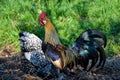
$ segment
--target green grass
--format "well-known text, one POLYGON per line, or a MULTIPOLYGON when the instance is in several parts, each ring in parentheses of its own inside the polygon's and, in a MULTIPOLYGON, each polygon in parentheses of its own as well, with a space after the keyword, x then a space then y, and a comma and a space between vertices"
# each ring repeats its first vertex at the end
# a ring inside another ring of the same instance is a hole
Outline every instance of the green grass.
POLYGON ((84 31, 88 29, 96 29, 100 30, 106 34, 108 41, 107 47, 105 48, 107 56, 113 56, 119 54, 120 54, 120 0, 1 0, 0 3, 0 46, 8 45, 11 44, 15 47, 17 51, 20 51, 19 42, 19 38, 18 33, 21 31, 28 31, 33 33, 37 35, 42 39, 44 39, 44 29, 38 23, 38 12, 40 11, 44 11, 48 12, 48 15, 49 17, 52 21, 56 28, 58 33, 61 40, 64 45, 71 46, 74 40, 84 31))

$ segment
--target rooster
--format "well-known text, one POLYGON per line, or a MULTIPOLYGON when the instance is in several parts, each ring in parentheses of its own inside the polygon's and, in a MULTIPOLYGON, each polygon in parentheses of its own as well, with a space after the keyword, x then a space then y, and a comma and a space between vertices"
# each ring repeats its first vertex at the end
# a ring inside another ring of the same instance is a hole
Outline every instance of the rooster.
MULTIPOLYGON (((54 76, 58 74, 59 72, 59 71, 48 59, 44 53, 42 49, 42 44, 43 44, 42 40, 35 35, 28 32, 22 31, 24 32, 20 32, 19 34, 20 38, 20 45, 21 49, 22 57, 25 57, 25 59, 22 59, 22 62, 25 69, 26 71, 29 67, 30 69, 32 65, 33 71, 34 69, 33 73, 34 75, 34 72, 38 74, 40 77, 47 78, 49 76, 54 76), (30 67, 28 66, 24 66, 27 65, 26 62, 29 63, 31 63, 31 66, 30 67), (25 61, 26 60, 28 61, 25 61)), ((26 72, 28 73, 27 70, 26 72)))
MULTIPOLYGON (((48 19, 46 15, 48 14, 45 12, 44 12, 40 14, 38 20, 39 18, 39 22, 41 26, 44 26, 45 30, 45 38, 44 42, 47 43, 52 44, 55 48, 56 46, 57 51, 61 51, 59 52, 54 52, 50 50, 51 51, 46 52, 46 53, 51 60, 52 63, 57 67, 61 69, 65 68, 64 67, 63 65, 67 66, 68 63, 67 61, 76 61, 76 63, 81 65, 86 71, 90 58, 92 61, 91 67, 87 70, 89 71, 97 62, 100 55, 100 61, 98 65, 97 66, 97 67, 101 66, 101 68, 103 67, 106 59, 105 53, 103 48, 102 45, 106 46, 107 40, 105 35, 101 32, 97 30, 88 30, 82 33, 76 40, 73 44, 73 47, 69 49, 68 48, 66 49, 61 43, 59 39, 56 31, 53 25, 49 19, 48 19), (74 55, 74 58, 69 57, 71 56, 74 55), (95 39, 98 38, 100 39, 95 39), (77 62, 76 60, 77 58, 77 62), (75 60, 72 60, 73 59, 75 60)), ((69 63, 73 63, 71 62, 69 62, 69 63)))
POLYGON ((45 30, 45 36, 44 43, 47 43, 43 45, 45 46, 43 50, 46 49, 44 52, 49 56, 53 57, 50 59, 53 64, 61 70, 65 68, 65 67, 69 65, 73 64, 75 65, 70 66, 70 68, 74 66, 75 68, 76 64, 75 57, 72 51, 68 48, 62 45, 59 39, 56 31, 51 22, 46 16, 46 12, 43 12, 43 13, 39 15, 39 21, 40 25, 44 26, 45 30), (52 48, 48 48, 48 46, 50 47, 52 48), (69 58, 72 57, 72 59, 69 58))

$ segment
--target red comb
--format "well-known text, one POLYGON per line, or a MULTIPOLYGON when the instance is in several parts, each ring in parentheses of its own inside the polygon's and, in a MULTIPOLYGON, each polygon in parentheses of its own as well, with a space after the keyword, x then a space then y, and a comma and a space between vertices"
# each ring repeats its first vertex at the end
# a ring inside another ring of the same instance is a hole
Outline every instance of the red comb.
POLYGON ((40 18, 44 18, 45 17, 47 13, 46 12, 42 12, 39 17, 40 18))

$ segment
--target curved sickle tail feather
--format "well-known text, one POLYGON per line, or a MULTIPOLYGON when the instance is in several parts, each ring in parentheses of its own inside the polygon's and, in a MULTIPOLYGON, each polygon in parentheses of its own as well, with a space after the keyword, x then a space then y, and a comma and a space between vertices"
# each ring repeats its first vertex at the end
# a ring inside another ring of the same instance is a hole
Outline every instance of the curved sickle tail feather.
POLYGON ((100 60, 98 66, 97 64, 97 69, 100 65, 101 67, 102 68, 103 68, 106 60, 106 57, 104 49, 102 47, 98 47, 97 49, 99 52, 100 56, 100 60))
POLYGON ((104 66, 106 59, 105 53, 103 48, 102 46, 106 47, 107 43, 107 39, 105 35, 103 35, 105 34, 97 30, 93 29, 89 30, 87 30, 80 35, 76 40, 73 45, 72 50, 75 52, 77 52, 77 51, 73 50, 76 48, 78 48, 78 50, 79 56, 83 57, 81 59, 83 60, 79 61, 82 63, 79 63, 83 65, 80 65, 84 67, 85 70, 88 65, 90 58, 92 61, 90 68, 89 67, 88 71, 92 69, 92 66, 93 68, 96 64, 98 60, 98 56, 100 59, 100 60, 97 66, 97 68, 101 66, 101 68, 104 66), (84 48, 84 46, 85 44, 88 48, 89 46, 89 49, 84 48), (88 52, 87 54, 85 52, 86 49, 88 52), (88 56, 84 56, 86 55, 87 55, 88 56), (81 50, 82 48, 82 52, 81 50))
POLYGON ((77 40, 80 41, 86 41, 90 42, 88 41, 93 42, 93 39, 98 45, 99 41, 102 46, 103 44, 105 48, 107 44, 107 39, 105 35, 101 32, 95 29, 93 29, 89 30, 91 29, 87 30, 80 35, 77 40), (95 38, 99 38, 103 40, 101 41, 95 38))

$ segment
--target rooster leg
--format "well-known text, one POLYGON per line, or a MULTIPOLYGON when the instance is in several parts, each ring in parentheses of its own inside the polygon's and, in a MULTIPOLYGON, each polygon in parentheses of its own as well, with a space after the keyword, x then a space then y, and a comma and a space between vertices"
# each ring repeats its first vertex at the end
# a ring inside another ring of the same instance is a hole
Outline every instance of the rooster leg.
POLYGON ((73 76, 71 71, 70 68, 66 67, 62 70, 61 69, 61 74, 62 72, 65 73, 67 75, 73 76))
POLYGON ((75 59, 73 62, 73 64, 71 64, 71 66, 70 71, 74 73, 78 68, 77 69, 77 64, 75 59))
POLYGON ((75 75, 75 71, 77 70, 77 66, 72 64, 68 65, 70 66, 64 68, 63 72, 67 74, 67 75, 71 75, 71 76, 75 75))

